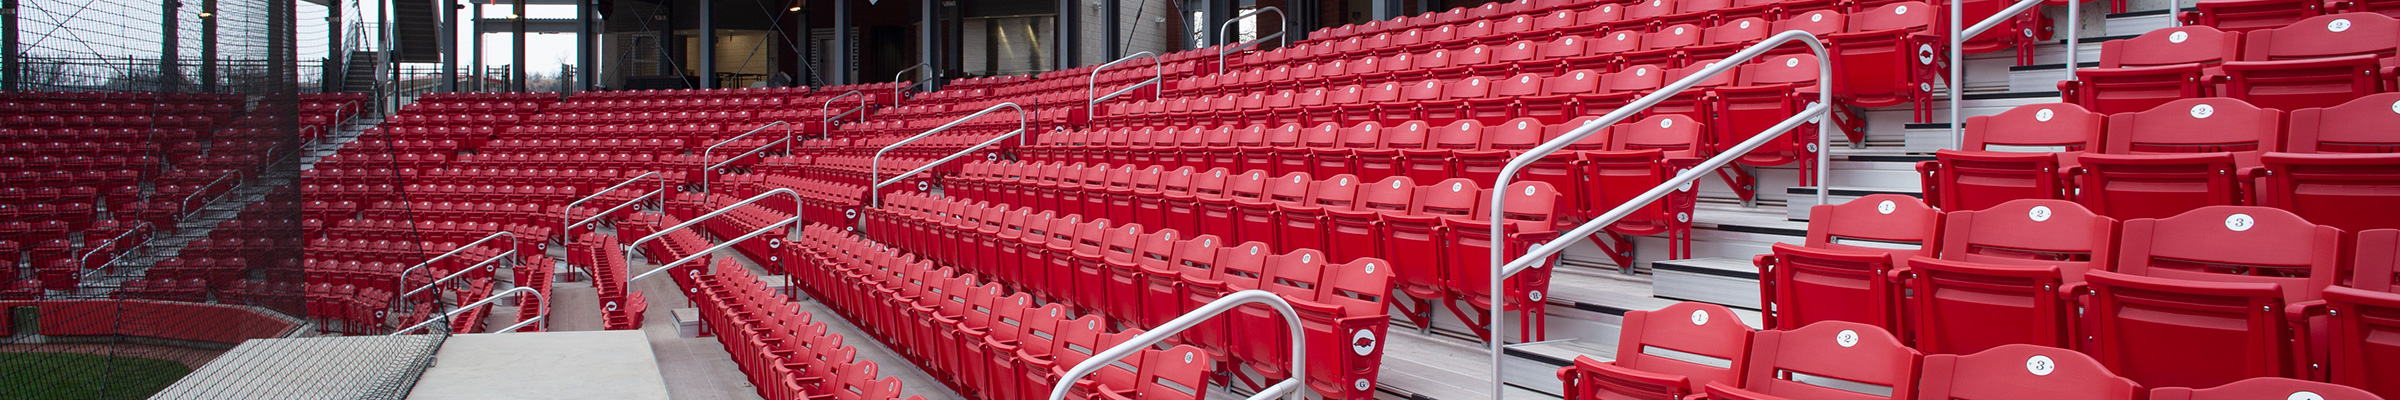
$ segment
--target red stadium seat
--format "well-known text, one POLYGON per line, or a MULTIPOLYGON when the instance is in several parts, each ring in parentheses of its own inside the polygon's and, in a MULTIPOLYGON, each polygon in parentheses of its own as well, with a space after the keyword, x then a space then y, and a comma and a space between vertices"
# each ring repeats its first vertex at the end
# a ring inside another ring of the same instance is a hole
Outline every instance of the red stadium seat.
POLYGON ((2194 2, 2194 9, 2176 17, 2187 25, 2207 26, 2230 32, 2245 32, 2262 29, 2285 27, 2301 20, 2324 14, 2327 2, 2316 0, 2206 0, 2194 2))
POLYGON ((2257 377, 2203 389, 2196 389, 2189 387, 2163 387, 2155 389, 2149 394, 2152 400, 2214 400, 2269 399, 2277 398, 2292 399, 2359 400, 2381 400, 2379 396, 2356 388, 2340 385, 2277 377, 2257 377))
POLYGON ((1765 327, 1777 329, 1835 320, 1863 323, 1880 327, 1898 327, 1898 304, 1900 291, 1885 277, 1900 266, 1898 262, 1939 247, 1940 213, 1912 197, 1878 193, 1837 205, 1818 205, 1811 208, 1806 246, 1774 243, 1771 254, 1755 256, 1754 263, 1760 270, 1765 327))
POLYGON ((2068 195, 2064 172, 2075 166, 2081 154, 2095 146, 2102 136, 2105 117, 2072 104, 2058 103, 2021 106, 1996 115, 1970 117, 1964 126, 1966 143, 1960 150, 1937 149, 1934 161, 1919 162, 1918 166, 1924 195, 1935 207, 1950 211, 1978 210, 2016 199, 2066 199, 2068 195))
POLYGON ((1916 349, 1935 354, 1968 354, 2007 344, 2027 344, 2063 348, 2074 347, 2075 311, 2068 288, 2080 285, 2086 271, 2109 269, 2118 223, 2064 200, 2027 199, 2012 201, 1977 211, 1950 211, 1943 216, 1940 250, 1908 259, 1902 281, 1912 293, 1902 315, 1916 349))
POLYGON ((2322 336, 2329 341, 2329 360, 2323 360, 2331 382, 2363 389, 2385 397, 2400 397, 2400 383, 2388 378, 2400 369, 2400 345, 2379 338, 2388 338, 2400 333, 2400 284, 2400 243, 2400 230, 2381 229, 2358 233, 2351 283, 2325 289, 2330 330, 2322 336))
POLYGON ((2241 60, 2225 62, 2222 67, 2229 78, 2224 95, 2245 100, 2261 107, 2287 110, 2334 106, 2355 98, 2388 90, 2395 76, 2396 52, 2400 52, 2400 20, 2374 13, 2345 13, 2312 17, 2282 28, 2255 30, 2244 34, 2245 43, 2241 60))
POLYGON ((2281 150, 2283 115, 2279 110, 2258 108, 2237 100, 2222 98, 2197 98, 2173 101, 2144 112, 2110 115, 2107 133, 2099 148, 2078 156, 2079 166, 2068 172, 2077 178, 2078 200, 2096 212, 2120 219, 2167 217, 2204 206, 2241 204, 2241 193, 2248 177, 2259 165, 2260 154, 2281 150))
POLYGON ((2381 190, 2400 178, 2400 155, 2391 154, 2400 149, 2400 140, 2381 132, 2400 121, 2390 109, 2400 102, 2400 94, 2387 93, 2363 97, 2340 106, 2318 109, 2304 109, 2293 113, 2284 153, 2268 153, 2261 157, 2266 179, 2252 194, 2256 204, 2285 209, 2310 220, 2352 231, 2400 228, 2400 210, 2385 206, 2400 199, 2381 190))
POLYGON ((2163 219, 2138 219, 2125 222, 2114 271, 2090 271, 2085 275, 2093 297, 2086 311, 2098 327, 2084 335, 2096 341, 2083 347, 2119 374, 2156 387, 2198 387, 2219 385, 2254 376, 2305 376, 2305 345, 2296 343, 2304 309, 2338 278, 2343 232, 2333 227, 2316 225, 2284 211, 2263 207, 2211 206, 2163 219))
POLYGON ((2131 39, 2103 42, 2098 68, 2079 68, 2074 80, 2059 82, 2064 100, 2103 114, 2143 111, 2176 99, 2212 96, 2216 86, 2211 77, 2223 74, 2218 64, 2238 59, 2241 43, 2239 34, 2221 31, 2207 26, 2183 26, 2155 30, 2131 39))
POLYGON ((1625 314, 1614 361, 1602 362, 1578 355, 1573 365, 1558 370, 1569 400, 1632 399, 1677 400, 1699 392, 1702 387, 1719 382, 1738 385, 1748 359, 1749 344, 1753 331, 1725 307, 1706 303, 1682 302, 1654 311, 1632 311, 1625 314), (1706 357, 1696 361, 1693 356, 1706 357))
POLYGON ((1788 331, 1771 330, 1756 332, 1750 343, 1749 355, 1738 382, 1718 382, 1704 385, 1705 399, 1834 399, 1853 400, 1913 398, 1919 375, 1920 353, 1906 347, 1890 334, 1871 325, 1840 321, 1824 321, 1788 331), (1807 378, 1829 378, 1846 382, 1840 388, 1827 386, 1828 381, 1807 378))
POLYGON ((2041 399, 2124 400, 2143 399, 2147 394, 2140 385, 2128 379, 2116 376, 2100 363, 2086 355, 2062 348, 2012 343, 1967 355, 1933 354, 1924 358, 1916 399, 2037 398, 2041 399))
POLYGON ((1447 256, 1441 268, 1449 297, 1444 305, 1480 336, 1489 340, 1498 337, 1499 328, 1491 325, 1489 310, 1516 311, 1521 325, 1520 341, 1545 340, 1545 304, 1551 271, 1549 267, 1556 255, 1510 277, 1505 281, 1501 304, 1492 304, 1490 255, 1495 246, 1501 248, 1504 262, 1524 255, 1533 247, 1556 238, 1557 191, 1546 183, 1529 181, 1513 183, 1503 190, 1482 190, 1470 179, 1455 178, 1442 181, 1427 189, 1450 196, 1473 192, 1474 205, 1466 209, 1474 212, 1444 218, 1441 223, 1445 235, 1443 251, 1447 256), (1500 237, 1492 237, 1489 219, 1498 213, 1502 223, 1500 237), (1505 196, 1503 210, 1490 210, 1486 201, 1493 196, 1505 196))
POLYGON ((1916 112, 1915 122, 1930 121, 1931 115, 1929 84, 1935 80, 1935 63, 1926 61, 1939 56, 1934 54, 1920 54, 1928 48, 1920 45, 1941 41, 1932 33, 1938 9, 1922 2, 1908 1, 1888 4, 1851 15, 1844 32, 1824 37, 1833 55, 1834 78, 1844 86, 1833 88, 1835 98, 1853 106, 1876 107, 1910 104, 1916 112))

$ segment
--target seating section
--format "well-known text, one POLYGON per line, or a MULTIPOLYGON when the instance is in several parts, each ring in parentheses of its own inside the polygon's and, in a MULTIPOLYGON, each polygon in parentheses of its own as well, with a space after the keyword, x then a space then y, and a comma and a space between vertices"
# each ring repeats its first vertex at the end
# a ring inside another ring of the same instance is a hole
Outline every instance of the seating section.
POLYGON ((843 335, 830 332, 828 326, 802 310, 783 293, 769 289, 759 278, 729 258, 707 268, 702 263, 680 268, 685 273, 674 276, 687 291, 702 315, 704 326, 726 349, 763 399, 850 399, 883 400, 898 399, 902 383, 895 376, 876 379, 878 364, 856 358, 857 350, 845 344, 843 335))

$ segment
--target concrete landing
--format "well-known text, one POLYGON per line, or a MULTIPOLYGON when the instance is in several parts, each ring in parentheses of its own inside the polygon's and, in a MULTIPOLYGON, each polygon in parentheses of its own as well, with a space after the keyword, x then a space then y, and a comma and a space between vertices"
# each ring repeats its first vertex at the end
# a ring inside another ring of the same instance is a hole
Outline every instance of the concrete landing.
POLYGON ((407 398, 411 399, 665 399, 669 397, 657 362, 652 356, 649 340, 639 331, 580 331, 532 333, 453 335, 436 355, 435 365, 425 371, 407 398))

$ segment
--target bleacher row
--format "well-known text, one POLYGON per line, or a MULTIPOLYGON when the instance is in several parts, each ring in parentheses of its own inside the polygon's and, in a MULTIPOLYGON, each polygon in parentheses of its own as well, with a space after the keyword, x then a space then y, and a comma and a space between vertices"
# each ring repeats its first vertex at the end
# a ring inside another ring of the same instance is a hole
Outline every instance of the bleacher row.
POLYGON ((877 364, 856 358, 857 349, 844 344, 845 336, 831 332, 826 322, 814 320, 813 314, 798 309, 798 303, 773 290, 737 262, 729 259, 719 261, 712 270, 705 263, 679 268, 693 272, 674 276, 700 311, 704 329, 719 340, 762 398, 778 400, 821 399, 855 400, 897 400, 902 384, 896 376, 877 379, 877 364))

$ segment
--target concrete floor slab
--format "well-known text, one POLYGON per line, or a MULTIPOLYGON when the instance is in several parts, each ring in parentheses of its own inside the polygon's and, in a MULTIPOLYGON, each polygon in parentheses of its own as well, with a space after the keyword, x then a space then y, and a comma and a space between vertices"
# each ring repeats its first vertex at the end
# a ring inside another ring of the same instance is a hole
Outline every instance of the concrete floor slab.
POLYGON ((647 339, 640 332, 618 331, 583 331, 569 332, 470 334, 452 336, 437 354, 434 367, 427 369, 407 398, 427 400, 450 399, 667 399, 670 395, 647 339))

